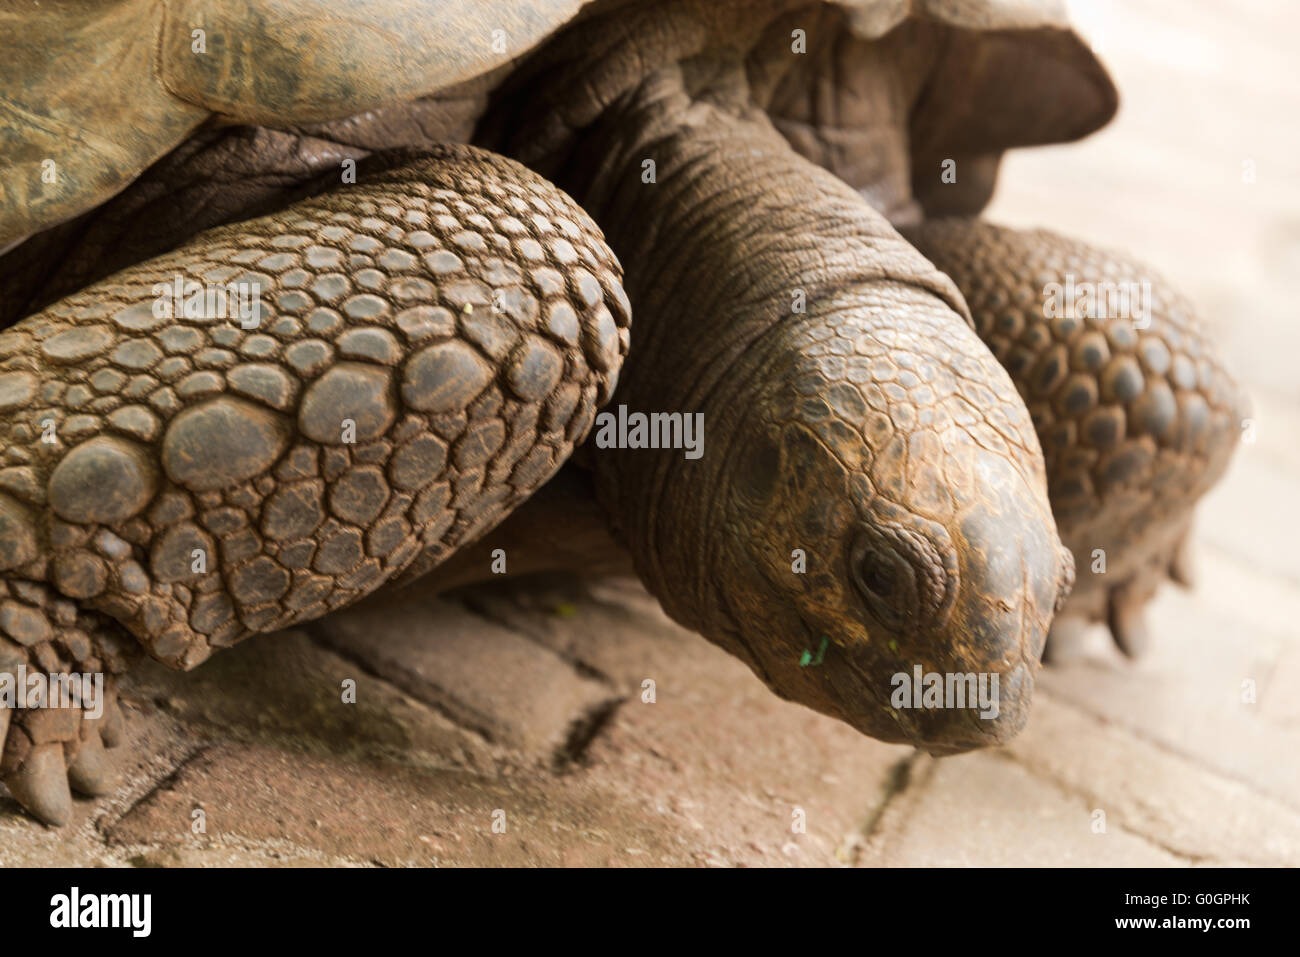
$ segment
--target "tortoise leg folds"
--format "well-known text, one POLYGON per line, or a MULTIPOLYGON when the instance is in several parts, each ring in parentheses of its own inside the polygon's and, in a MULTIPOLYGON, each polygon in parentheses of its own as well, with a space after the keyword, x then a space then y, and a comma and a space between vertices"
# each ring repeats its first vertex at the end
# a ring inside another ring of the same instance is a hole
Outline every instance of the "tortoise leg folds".
MULTIPOLYGON (((464 146, 377 158, 359 180, 267 216, 202 232, 176 251, 130 267, 0 332, 0 635, 0 656, 50 672, 113 671, 125 663, 79 624, 86 617, 135 638, 153 657, 187 669, 247 635, 278 629, 351 603, 396 577, 426 570, 487 531, 549 478, 589 430, 597 408, 611 393, 628 343, 629 308, 620 286, 621 269, 589 217, 557 188, 513 162, 464 146)), ((85 723, 35 710, 9 715, 2 771, 12 793, 40 818, 57 823, 67 818, 65 767, 74 787, 93 792, 102 786, 101 749, 85 723)))
POLYGON ((1147 641, 1142 612, 1144 604, 1164 577, 1190 582, 1189 525, 1196 502, 1222 475, 1238 439, 1247 402, 1205 338, 1189 304, 1149 268, 1130 259, 1043 230, 1017 231, 970 219, 932 220, 907 233, 923 254, 954 279, 967 300, 979 334, 1012 376, 1030 411, 1046 459, 1051 503, 1062 539, 1076 556, 1077 584, 1061 616, 1105 622, 1125 654, 1137 654, 1147 641))

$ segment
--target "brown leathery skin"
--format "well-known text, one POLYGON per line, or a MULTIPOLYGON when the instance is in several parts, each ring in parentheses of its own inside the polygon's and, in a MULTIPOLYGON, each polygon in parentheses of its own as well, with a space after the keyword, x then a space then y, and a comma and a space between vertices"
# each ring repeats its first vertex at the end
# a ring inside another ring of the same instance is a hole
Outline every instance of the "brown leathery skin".
POLYGON ((691 462, 678 450, 590 450, 599 489, 646 585, 675 619, 739 655, 776 693, 837 717, 870 735, 945 753, 992 743, 1017 732, 1026 719, 1035 670, 1055 604, 1070 580, 1069 557, 1054 533, 1036 437, 1011 381, 967 325, 961 300, 947 279, 924 262, 871 206, 841 181, 794 154, 761 113, 745 107, 735 75, 702 67, 656 73, 629 104, 594 130, 584 152, 593 168, 574 170, 570 186, 603 223, 623 262, 639 318, 634 353, 615 401, 635 410, 705 414, 704 457, 691 462), (971 709, 896 710, 890 706, 891 676, 920 664, 926 671, 997 672, 1001 682, 1001 714, 983 721, 971 709), (800 667, 800 655, 824 636, 830 647, 818 667, 800 667), (641 157, 656 159, 658 183, 640 182, 641 157), (807 550, 808 573, 792 572, 792 549, 807 550), (795 289, 807 293, 807 313, 790 313, 795 289), (691 100, 687 86, 706 92, 691 100))
POLYGON ((1070 28, 1060 4, 1048 0, 1007 3, 978 0, 839 0, 596 0, 523 61, 501 87, 474 140, 509 154, 552 176, 586 129, 657 66, 699 57, 741 56, 755 104, 766 111, 798 152, 860 189, 886 215, 912 210, 913 195, 927 209, 935 193, 951 199, 954 189, 931 190, 943 158, 1000 152, 1013 147, 1079 138, 1105 124, 1116 110, 1116 93, 1098 59, 1070 28), (544 109, 532 108, 536 89, 563 91, 544 109), (804 43, 803 53, 792 50, 796 30, 804 43))
POLYGON ((1107 622, 1122 649, 1135 654, 1145 642, 1140 607, 1178 561, 1196 502, 1220 478, 1237 444, 1248 403, 1209 342, 1190 304, 1152 269, 1127 257, 1043 230, 1013 230, 974 219, 929 220, 906 234, 927 257, 954 279, 967 299, 978 333, 1010 373, 1030 411, 1043 448, 1052 506, 1063 542, 1074 552, 1078 571, 1076 587, 1061 615, 1107 622), (1149 283, 1150 315, 1110 315, 1100 306, 1095 316, 1045 315, 1046 286, 1064 283, 1072 275, 1077 290, 1085 283, 1149 283), (1105 573, 1094 573, 1097 549, 1105 553, 1105 573))
MULTIPOLYGON (((358 181, 267 216, 203 232, 174 252, 131 266, 0 332, 0 578, 8 590, 33 590, 117 623, 156 658, 174 667, 192 668, 222 646, 351 604, 401 573, 416 574, 484 533, 551 476, 582 438, 613 387, 626 350, 630 310, 620 286, 621 268, 589 217, 554 186, 511 161, 465 146, 386 156, 362 165, 358 181), (258 282, 262 309, 255 329, 229 318, 158 315, 155 285, 178 277, 216 284, 258 282)), ((99 657, 85 640, 71 641, 63 602, 13 618, 24 630, 16 635, 0 601, 0 629, 27 648, 55 642, 81 670, 99 657)), ((42 787, 14 792, 39 816, 59 818, 60 800, 41 803, 31 793, 50 794, 48 752, 36 749, 30 766, 42 787)), ((25 740, 16 730, 44 720, 25 711, 10 722, 10 748, 25 740)), ((83 784, 97 776, 93 756, 71 770, 83 784)), ((5 773, 22 775, 28 761, 6 751, 5 773)))

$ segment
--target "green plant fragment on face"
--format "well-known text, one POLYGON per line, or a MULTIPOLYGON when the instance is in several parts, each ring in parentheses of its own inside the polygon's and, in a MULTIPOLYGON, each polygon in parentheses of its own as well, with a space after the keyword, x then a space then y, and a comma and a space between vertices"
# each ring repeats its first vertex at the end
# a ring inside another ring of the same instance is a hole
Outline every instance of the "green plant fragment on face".
POLYGON ((821 664, 829 641, 828 636, 822 635, 822 639, 815 659, 814 660, 811 653, 808 649, 802 653, 799 663, 800 667, 804 667, 811 664, 815 666, 821 664))

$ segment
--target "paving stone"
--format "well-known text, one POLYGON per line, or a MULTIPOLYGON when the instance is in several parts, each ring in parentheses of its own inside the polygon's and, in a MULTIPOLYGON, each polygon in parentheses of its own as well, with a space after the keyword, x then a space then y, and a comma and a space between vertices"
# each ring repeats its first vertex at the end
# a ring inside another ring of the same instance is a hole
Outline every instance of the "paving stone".
POLYGON ((1243 633, 1251 643, 1257 646, 1262 656, 1281 655, 1289 648, 1300 645, 1300 588, 1276 576, 1261 573, 1247 562, 1200 541, 1196 553, 1198 583, 1191 595, 1198 604, 1238 623, 1237 631, 1243 633))
POLYGON ((1260 694, 1260 712, 1268 720, 1274 723, 1284 732, 1289 731, 1293 737, 1300 737, 1300 694, 1296 693, 1300 685, 1300 645, 1287 649, 1261 683, 1260 694))
POLYGON ((1296 547, 1300 525, 1300 474, 1287 474, 1276 461, 1254 453, 1250 446, 1243 446, 1231 466, 1227 480, 1207 493, 1198 517, 1198 532, 1204 540, 1237 557, 1261 574, 1276 576, 1292 586, 1300 586, 1300 548, 1296 547))
POLYGON ((1166 587, 1150 607, 1150 626, 1157 639, 1149 653, 1138 661, 1085 659, 1042 670, 1038 685, 1049 694, 1174 753, 1188 757, 1218 775, 1239 780, 1292 809, 1300 811, 1300 764, 1278 756, 1295 753, 1300 735, 1295 727, 1284 727, 1261 717, 1261 704, 1243 701, 1243 681, 1255 681, 1257 698, 1268 693, 1267 680, 1287 643, 1242 625, 1239 615, 1201 600, 1198 594, 1166 587))
POLYGON ((280 839, 247 846, 225 845, 213 842, 202 846, 153 848, 128 856, 126 861, 130 866, 140 868, 168 868, 172 867, 205 868, 260 867, 283 868, 354 867, 359 864, 347 858, 332 858, 318 852, 292 846, 280 839))
POLYGON ((602 724, 622 699, 609 684, 584 676, 548 649, 453 602, 418 597, 405 601, 384 596, 368 605, 332 615, 311 626, 313 633, 341 654, 443 712, 458 723, 484 735, 491 742, 516 749, 533 758, 564 760, 568 751, 579 746, 592 727, 602 724))
POLYGON ((278 842, 289 847, 314 848, 333 857, 392 866, 471 863, 481 865, 585 865, 619 863, 650 863, 677 852, 671 830, 612 799, 593 796, 578 805, 564 788, 554 789, 527 778, 498 780, 385 763, 359 763, 327 755, 289 753, 277 748, 230 744, 208 749, 183 767, 166 789, 157 790, 109 830, 110 845, 156 844, 166 848, 200 848, 210 843, 278 842), (194 808, 204 810, 207 833, 194 836, 190 828, 194 808), (493 832, 494 821, 504 821, 505 833, 493 832), (628 847, 644 853, 627 854, 628 847))
POLYGON ((1171 753, 1112 724, 1090 716, 1048 694, 1038 694, 1029 728, 1002 750, 1037 776, 1052 782, 1106 812, 1109 824, 1116 824, 1180 856, 1202 863, 1235 860, 1257 866, 1294 866, 1300 863, 1300 814, 1241 783, 1211 772, 1195 761, 1171 753))
POLYGON ((533 578, 522 588, 510 581, 464 590, 459 597, 477 612, 536 641, 579 668, 598 673, 624 691, 640 691, 641 683, 656 669, 683 653, 683 642, 694 642, 696 637, 672 624, 637 580, 619 578, 588 580, 562 575, 533 578), (610 641, 611 628, 623 635, 622 641, 610 641), (634 623, 649 627, 630 627, 634 623))
POLYGON ((938 760, 923 758, 913 768, 913 781, 882 815, 879 833, 864 847, 859 863, 876 866, 1034 866, 1173 867, 1190 863, 1107 820, 1106 833, 1093 833, 1093 809, 1087 801, 1048 782, 994 752, 981 752, 938 760))
POLYGON ((209 737, 253 738, 288 743, 295 748, 314 747, 341 753, 389 754, 402 759, 482 771, 492 766, 492 759, 480 738, 331 650, 320 645, 299 629, 255 638, 212 658, 190 673, 178 673, 152 663, 140 669, 137 694, 152 698, 182 722, 208 728, 209 737), (344 682, 355 682, 355 703, 344 702, 344 682))
POLYGON ((655 605, 645 603, 645 591, 612 584, 595 590, 600 601, 587 609, 583 653, 615 669, 617 656, 598 645, 622 646, 628 634, 652 638, 659 650, 626 673, 654 681, 652 704, 640 684, 604 733, 593 743, 589 756, 590 775, 632 796, 691 835, 695 863, 714 865, 824 866, 851 863, 865 821, 885 796, 893 768, 913 750, 862 737, 848 726, 773 695, 741 662, 670 622, 655 605))

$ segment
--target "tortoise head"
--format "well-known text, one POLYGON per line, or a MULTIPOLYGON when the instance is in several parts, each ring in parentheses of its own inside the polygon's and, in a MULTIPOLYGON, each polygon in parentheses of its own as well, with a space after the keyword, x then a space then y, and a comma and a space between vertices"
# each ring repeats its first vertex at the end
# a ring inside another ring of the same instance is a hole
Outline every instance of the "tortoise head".
POLYGON ((1041 454, 1025 407, 1005 373, 969 330, 915 308, 906 322, 881 323, 869 310, 847 309, 834 338, 806 344, 785 376, 766 373, 735 424, 720 483, 708 496, 723 503, 716 539, 726 543, 707 557, 710 600, 720 613, 705 634, 740 657, 778 694, 835 716, 877 739, 909 742, 938 754, 999 742, 1021 730, 1026 720, 1036 671, 1053 613, 1073 582, 1073 559, 1057 535, 1046 493, 1041 454))

